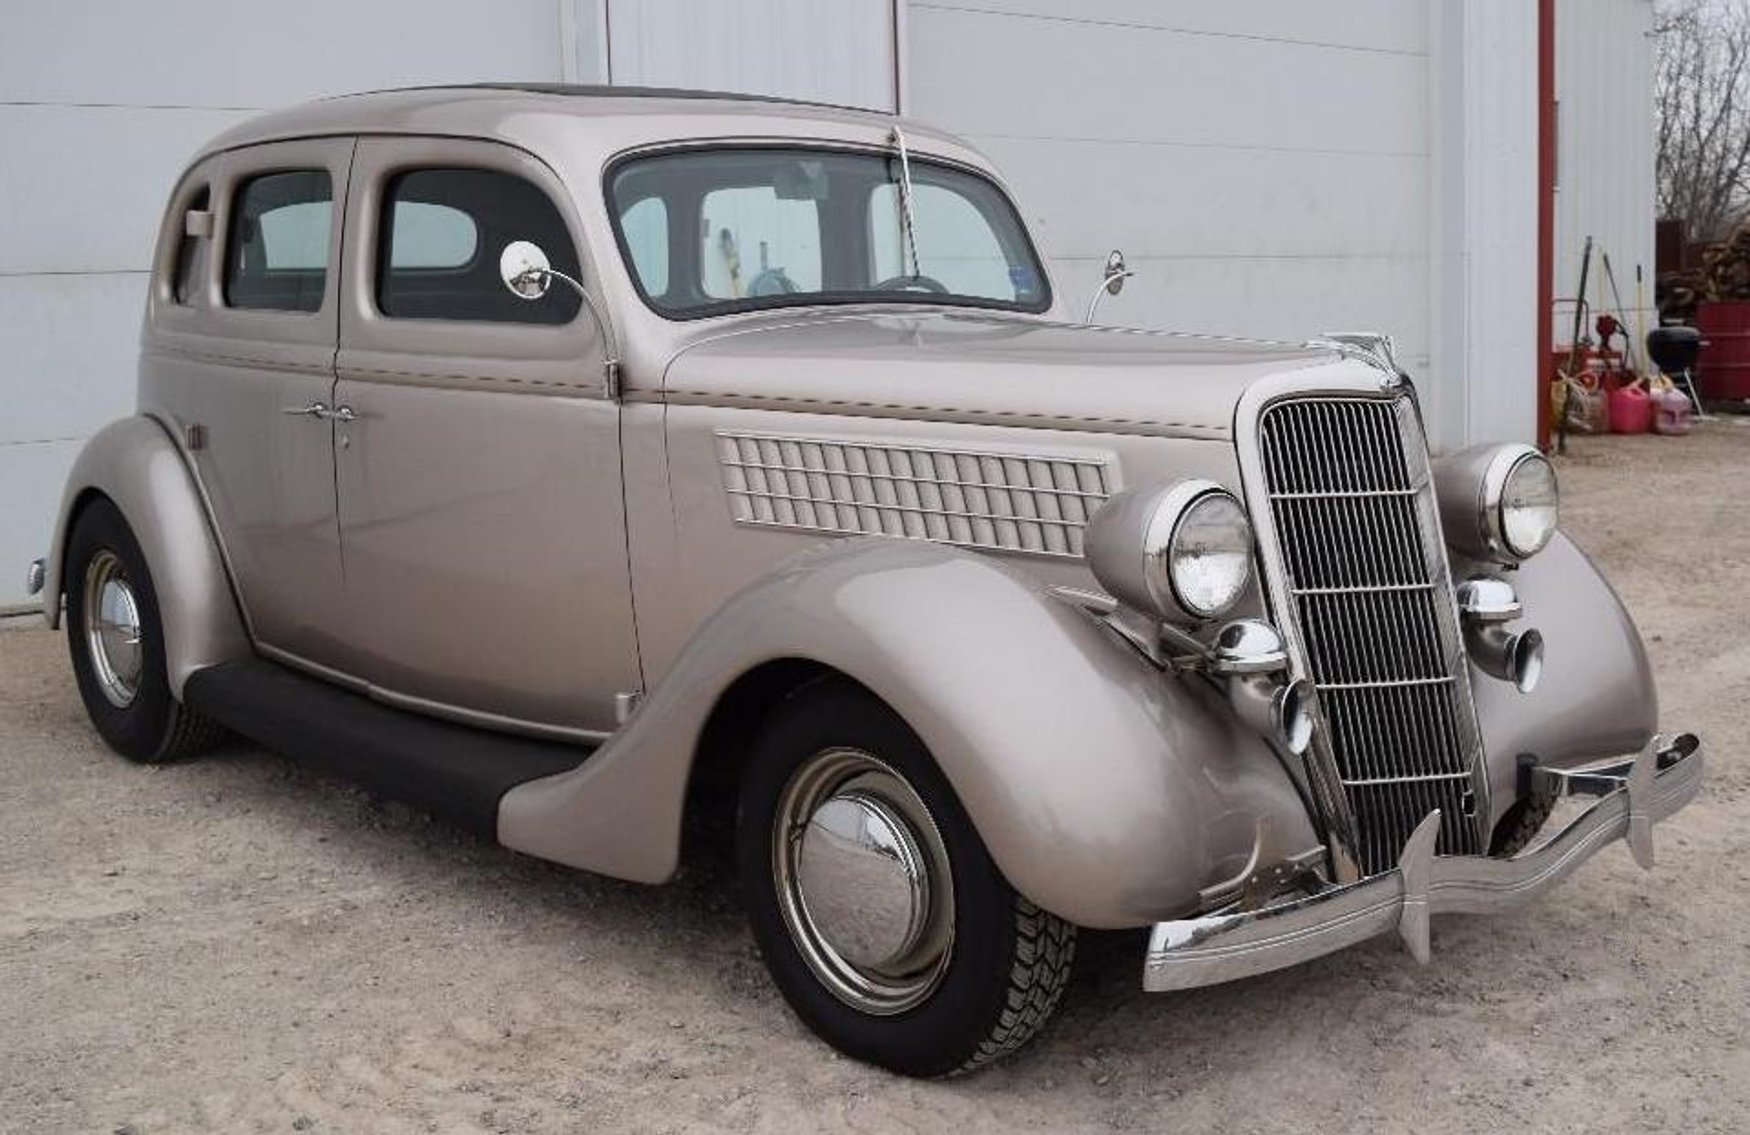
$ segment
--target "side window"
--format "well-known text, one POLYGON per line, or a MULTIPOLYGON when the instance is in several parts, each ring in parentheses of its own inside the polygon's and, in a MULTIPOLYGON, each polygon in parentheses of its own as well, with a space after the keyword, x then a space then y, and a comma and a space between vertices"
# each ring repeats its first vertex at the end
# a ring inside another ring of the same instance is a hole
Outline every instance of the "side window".
POLYGON ((780 198, 770 185, 721 188, 704 195, 701 211, 701 284, 704 295, 717 299, 780 295, 821 289, 820 210, 816 201, 780 198))
POLYGON ((558 209, 541 189, 517 176, 493 170, 457 168, 432 168, 408 171, 391 178, 385 190, 377 256, 376 300, 379 310, 390 318, 564 324, 576 317, 582 301, 569 287, 557 283, 540 300, 522 300, 505 288, 498 274, 498 254, 510 241, 529 240, 544 249, 554 269, 577 279, 579 272, 577 252, 558 209))
POLYGON ((414 270, 421 269, 452 270, 465 269, 479 252, 479 230, 471 216, 451 206, 404 200, 394 209, 390 244, 392 251, 391 270, 414 270))
POLYGON ((621 214, 620 225, 635 271, 646 292, 653 296, 667 295, 669 284, 669 267, 668 214, 666 202, 660 197, 652 196, 639 199, 621 214))
POLYGON ((326 170, 276 172, 244 180, 237 191, 229 236, 224 285, 225 302, 231 307, 312 312, 320 310, 325 290, 332 217, 332 185, 326 170))
POLYGON ((189 305, 204 281, 210 238, 192 235, 187 232, 187 213, 208 211, 210 207, 210 191, 202 187, 188 202, 184 210, 169 221, 179 230, 178 248, 171 288, 173 301, 179 305, 189 305))

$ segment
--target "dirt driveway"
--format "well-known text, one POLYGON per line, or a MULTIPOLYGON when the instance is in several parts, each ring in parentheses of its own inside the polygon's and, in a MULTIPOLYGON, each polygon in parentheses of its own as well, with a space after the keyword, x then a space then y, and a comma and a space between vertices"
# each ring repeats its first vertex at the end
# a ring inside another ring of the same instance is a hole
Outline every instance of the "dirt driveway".
POLYGON ((651 890, 547 868, 251 749, 162 769, 132 767, 101 748, 84 722, 59 638, 27 622, 0 631, 0 1130, 21 1132, 882 1131, 948 1132, 1085 1131, 1741 1132, 1750 1129, 1750 434, 1750 424, 1720 423, 1689 439, 1578 439, 1561 465, 1570 531, 1601 560, 1641 624, 1661 680, 1666 722, 1703 733, 1711 768, 1705 795, 1663 832, 1658 870, 1644 876, 1618 844, 1536 908, 1512 917, 1437 920, 1434 965, 1422 969, 1386 940, 1278 975, 1174 997, 1139 993, 1140 935, 1088 935, 1066 1005, 1050 1031, 1021 1057, 967 1081, 915 1084, 840 1059, 804 1032, 768 984, 722 871, 651 890))

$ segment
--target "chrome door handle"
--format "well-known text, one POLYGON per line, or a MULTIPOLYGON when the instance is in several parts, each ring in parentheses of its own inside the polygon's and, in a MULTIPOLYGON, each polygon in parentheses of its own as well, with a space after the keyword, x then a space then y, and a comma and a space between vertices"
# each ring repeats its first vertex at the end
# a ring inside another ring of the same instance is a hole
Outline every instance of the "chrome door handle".
POLYGON ((322 419, 329 417, 330 411, 327 405, 320 401, 314 401, 303 407, 287 407, 282 409, 283 414, 294 416, 307 416, 322 419))
POLYGON ((359 416, 350 406, 341 405, 328 412, 324 415, 332 420, 342 422, 354 422, 359 416))

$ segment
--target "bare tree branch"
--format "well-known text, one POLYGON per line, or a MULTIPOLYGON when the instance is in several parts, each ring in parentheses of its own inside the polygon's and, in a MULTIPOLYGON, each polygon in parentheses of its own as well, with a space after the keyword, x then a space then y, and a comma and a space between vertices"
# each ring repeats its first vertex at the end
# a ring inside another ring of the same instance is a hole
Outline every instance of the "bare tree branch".
POLYGON ((1750 215, 1750 0, 1663 0, 1656 12, 1654 30, 1657 46, 1654 99, 1657 189, 1657 203, 1661 216, 1685 221, 1692 239, 1706 241, 1721 240, 1750 215))

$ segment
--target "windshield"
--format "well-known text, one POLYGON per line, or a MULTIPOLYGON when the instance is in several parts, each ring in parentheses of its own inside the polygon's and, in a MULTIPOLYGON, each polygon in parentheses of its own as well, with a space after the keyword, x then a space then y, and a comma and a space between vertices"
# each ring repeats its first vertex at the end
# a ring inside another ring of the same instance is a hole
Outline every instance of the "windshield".
POLYGON ((1050 290, 1025 231, 1003 192, 980 175, 911 155, 915 242, 906 242, 898 155, 797 148, 721 148, 675 152, 629 159, 609 171, 607 190, 620 248, 647 303, 665 316, 685 318, 784 305, 883 301, 938 302, 1041 313, 1050 305, 1050 290))

